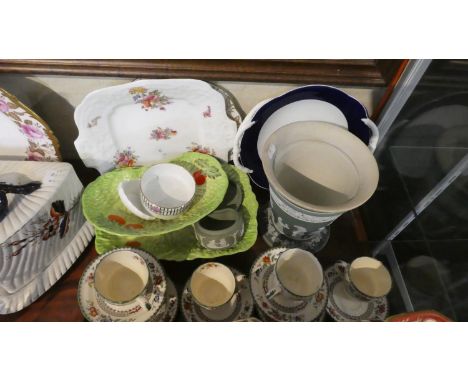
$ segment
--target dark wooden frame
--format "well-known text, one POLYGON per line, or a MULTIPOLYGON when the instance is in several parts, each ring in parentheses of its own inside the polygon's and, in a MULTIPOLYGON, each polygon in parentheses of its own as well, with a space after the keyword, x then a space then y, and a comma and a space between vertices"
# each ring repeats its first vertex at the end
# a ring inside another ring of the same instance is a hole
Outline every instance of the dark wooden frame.
POLYGON ((137 78, 193 78, 216 81, 246 81, 284 83, 320 83, 346 86, 379 87, 387 86, 390 82, 403 60, 374 60, 370 59, 350 60, 220 60, 63 60, 59 59, 41 60, 15 60, 0 60, 0 73, 7 73, 57 75, 106 76, 137 78))

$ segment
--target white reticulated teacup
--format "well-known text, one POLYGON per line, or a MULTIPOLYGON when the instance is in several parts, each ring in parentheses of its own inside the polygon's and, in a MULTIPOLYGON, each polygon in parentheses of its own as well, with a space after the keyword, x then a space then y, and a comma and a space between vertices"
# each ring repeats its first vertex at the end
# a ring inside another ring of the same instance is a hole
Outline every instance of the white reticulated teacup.
POLYGON ((198 267, 193 273, 189 282, 189 290, 192 295, 194 303, 198 305, 203 310, 205 315, 210 318, 215 320, 217 319, 221 320, 227 317, 234 312, 238 297, 238 291, 236 279, 234 274, 229 267, 217 262, 208 262, 198 267))
POLYGON ((274 266, 274 269, 269 281, 266 297, 271 299, 279 295, 288 300, 308 300, 312 299, 322 286, 324 281, 323 270, 321 265, 318 260, 312 253, 298 248, 286 250, 280 254, 274 266))
POLYGON ((150 310, 151 308, 151 303, 154 298, 154 293, 151 289, 151 285, 148 265, 141 255, 127 249, 112 251, 104 256, 97 266, 94 275, 94 285, 98 298, 104 301, 107 306, 116 311, 127 311, 138 306, 150 310))
POLYGON ((185 211, 190 205, 195 195, 196 185, 192 175, 186 169, 181 166, 170 163, 163 163, 152 166, 145 171, 140 181, 140 195, 142 204, 149 214, 156 218, 168 220, 176 217, 185 211))
POLYGON ((392 287, 392 279, 390 273, 381 261, 370 257, 358 257, 350 264, 344 261, 339 261, 335 264, 335 268, 342 276, 347 285, 348 291, 354 296, 359 299, 367 301, 386 296, 390 291, 392 287))

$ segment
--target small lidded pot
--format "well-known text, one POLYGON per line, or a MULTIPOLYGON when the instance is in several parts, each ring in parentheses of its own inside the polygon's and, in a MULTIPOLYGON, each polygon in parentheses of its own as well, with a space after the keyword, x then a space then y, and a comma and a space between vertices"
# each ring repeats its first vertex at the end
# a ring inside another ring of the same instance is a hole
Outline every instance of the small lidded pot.
POLYGON ((244 222, 242 212, 231 208, 226 208, 224 209, 216 210, 208 216, 195 223, 194 228, 195 235, 200 245, 205 248, 210 249, 225 249, 233 247, 242 239, 244 232, 244 222))
POLYGON ((152 166, 145 171, 140 182, 140 193, 141 201, 148 213, 157 218, 166 220, 173 219, 188 209, 194 197, 196 189, 196 185, 192 175, 187 170, 180 166, 170 163, 163 163, 152 166))

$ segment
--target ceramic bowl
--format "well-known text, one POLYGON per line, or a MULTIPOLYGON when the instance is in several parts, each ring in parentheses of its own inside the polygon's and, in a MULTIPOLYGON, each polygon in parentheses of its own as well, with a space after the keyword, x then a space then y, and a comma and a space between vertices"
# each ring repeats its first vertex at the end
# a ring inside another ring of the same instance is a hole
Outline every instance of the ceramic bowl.
POLYGON ((379 174, 377 163, 369 149, 355 136, 349 132, 333 124, 321 122, 296 122, 282 127, 270 136, 265 145, 261 154, 263 167, 271 188, 279 195, 294 205, 308 211, 329 214, 336 214, 345 212, 360 206, 372 196, 378 184, 379 174))
POLYGON ((259 159, 264 145, 269 136, 284 125, 298 121, 321 121, 335 124, 348 130, 362 141, 365 145, 369 145, 370 150, 374 151, 377 143, 379 134, 376 126, 369 118, 366 108, 357 100, 339 89, 324 85, 309 85, 291 90, 280 96, 260 103, 247 115, 237 132, 233 158, 235 165, 241 168, 246 168, 252 171, 250 175, 253 182, 262 188, 268 189, 268 182, 259 159))
POLYGON ((242 212, 231 208, 227 208, 218 210, 194 224, 194 229, 197 240, 202 247, 209 249, 225 249, 233 247, 241 240, 244 233, 244 223, 242 215, 242 212))
POLYGON ((196 185, 193 176, 185 169, 178 165, 170 163, 164 163, 155 165, 149 168, 143 175, 140 182, 140 191, 141 201, 148 213, 155 217, 166 220, 175 218, 187 209, 190 205, 195 194, 196 185))

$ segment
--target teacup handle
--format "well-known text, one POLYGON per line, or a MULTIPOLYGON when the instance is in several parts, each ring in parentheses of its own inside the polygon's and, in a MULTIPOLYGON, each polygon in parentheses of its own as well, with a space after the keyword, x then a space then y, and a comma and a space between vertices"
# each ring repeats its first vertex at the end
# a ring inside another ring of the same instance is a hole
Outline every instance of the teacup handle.
POLYGON ((371 133, 370 136, 368 147, 372 153, 375 151, 377 144, 379 140, 379 131, 377 127, 373 121, 368 118, 364 118, 360 120, 369 128, 371 133))
POLYGON ((338 260, 334 265, 334 268, 337 273, 341 275, 341 276, 346 282, 350 283, 349 272, 348 273, 349 267, 350 265, 346 262, 342 260, 338 260))

